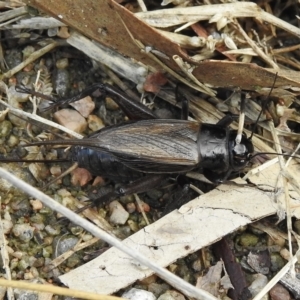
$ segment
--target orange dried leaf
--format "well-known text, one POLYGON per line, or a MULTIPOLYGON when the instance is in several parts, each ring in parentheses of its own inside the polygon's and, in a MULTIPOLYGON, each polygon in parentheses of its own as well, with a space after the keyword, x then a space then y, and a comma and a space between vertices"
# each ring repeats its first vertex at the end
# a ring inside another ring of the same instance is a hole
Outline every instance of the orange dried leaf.
POLYGON ((154 93, 158 93, 161 87, 161 86, 165 85, 168 81, 167 77, 162 73, 161 72, 157 72, 149 75, 147 77, 143 87, 145 91, 154 93))

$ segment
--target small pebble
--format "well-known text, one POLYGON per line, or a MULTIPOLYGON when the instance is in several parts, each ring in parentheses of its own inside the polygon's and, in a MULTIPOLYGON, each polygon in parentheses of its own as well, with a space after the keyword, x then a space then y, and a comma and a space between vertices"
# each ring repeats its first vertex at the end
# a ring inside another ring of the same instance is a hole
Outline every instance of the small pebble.
POLYGON ((38 293, 37 293, 33 291, 28 291, 16 289, 14 289, 14 297, 15 295, 16 299, 20 299, 20 300, 24 299, 29 300, 38 300, 39 298, 39 297, 38 293))
POLYGON ((81 114, 74 110, 70 109, 63 109, 54 113, 54 119, 60 124, 78 133, 81 133, 85 131, 87 127, 87 123, 85 119, 81 114))
POLYGON ((136 207, 134 203, 132 202, 130 202, 126 204, 126 209, 128 212, 129 213, 133 213, 136 209, 136 207))
POLYGON ((14 251, 16 252, 12 253, 12 256, 16 258, 21 259, 23 256, 23 252, 21 251, 14 251))
POLYGON ((80 256, 76 253, 75 252, 72 256, 67 259, 66 264, 69 268, 74 268, 79 264, 81 260, 80 256))
POLYGON ((99 130, 103 128, 104 127, 105 127, 104 123, 103 123, 102 119, 95 115, 89 115, 87 120, 88 124, 88 127, 94 132, 99 130))
POLYGON ((192 265, 193 270, 197 272, 201 271, 203 269, 203 265, 201 259, 198 259, 194 261, 192 265))
POLYGON ((47 31, 48 38, 49 37, 55 37, 57 35, 58 29, 59 28, 55 27, 53 28, 49 28, 47 31))
POLYGON ((293 225, 295 230, 299 236, 300 232, 300 219, 298 220, 296 220, 293 225))
POLYGON ((248 255, 247 260, 248 264, 258 273, 260 273, 266 275, 269 273, 270 263, 270 256, 268 250, 265 251, 256 252, 252 252, 252 250, 248 255))
POLYGON ((6 52, 5 59, 6 64, 8 65, 8 69, 15 68, 13 67, 17 66, 22 63, 23 59, 22 51, 21 53, 19 49, 20 48, 16 49, 14 46, 13 49, 10 50, 6 52))
POLYGON ((286 248, 284 248, 280 250, 280 253, 281 257, 282 257, 286 260, 288 261, 290 258, 290 253, 288 249, 286 248))
POLYGON ((147 277, 141 280, 140 283, 143 285, 147 285, 147 286, 151 284, 151 283, 155 283, 157 281, 157 277, 154 273, 153 275, 147 277))
POLYGON ((271 253, 270 258, 271 256, 271 271, 276 272, 280 270, 285 264, 285 262, 283 258, 281 257, 279 253, 271 253))
POLYGON ((72 170, 71 183, 74 185, 84 186, 85 185, 90 181, 94 178, 93 177, 91 173, 87 170, 83 168, 76 168, 73 172, 72 170))
POLYGON ((156 300, 156 298, 153 293, 140 289, 133 288, 123 293, 121 297, 126 299, 133 300, 156 300))
POLYGON ((44 164, 30 163, 28 167, 29 170, 34 177, 38 182, 42 182, 40 181, 47 179, 49 176, 49 171, 48 167, 44 164))
POLYGON ((61 38, 66 39, 70 37, 69 28, 66 26, 61 26, 58 31, 57 34, 57 36, 61 38))
POLYGON ((118 201, 113 201, 109 204, 110 214, 111 212, 110 218, 110 222, 116 224, 125 224, 129 216, 129 214, 124 208, 118 201))
POLYGON ((159 300, 185 300, 185 297, 181 294, 178 292, 174 290, 168 290, 168 291, 161 295, 158 299, 159 300))
POLYGON ((171 288, 165 283, 161 284, 157 283, 151 283, 148 287, 148 291, 151 292, 157 297, 164 293, 165 292, 171 288))
POLYGON ((1 122, 0 127, 0 137, 5 137, 9 135, 12 129, 12 123, 9 121, 7 120, 3 120, 5 121, 1 122))
POLYGON ((39 210, 43 208, 43 203, 39 200, 35 199, 37 200, 31 200, 29 201, 34 211, 35 209, 35 211, 39 210))
POLYGON ((21 240, 25 242, 29 242, 33 237, 34 231, 34 227, 32 227, 28 224, 24 223, 26 224, 15 224, 13 228, 13 234, 21 240))
POLYGON ((45 231, 50 235, 53 235, 54 236, 59 234, 60 232, 60 231, 59 227, 55 227, 48 225, 45 227, 45 231))
POLYGON ((105 102, 106 108, 113 111, 119 109, 119 107, 117 103, 111 98, 110 97, 106 97, 105 100, 105 102))
POLYGON ((20 141, 18 137, 14 135, 11 134, 8 139, 7 141, 7 145, 10 147, 14 147, 18 145, 20 141))
POLYGON ((138 212, 143 212, 141 211, 148 212, 150 211, 150 206, 148 204, 141 200, 138 204, 136 208, 138 212))
POLYGON ((33 70, 34 66, 34 64, 32 63, 30 63, 26 65, 23 69, 24 72, 29 72, 33 70))
POLYGON ((87 233, 88 234, 83 234, 82 237, 81 237, 84 242, 91 240, 93 237, 92 235, 87 233))
POLYGON ((55 165, 50 168, 50 172, 53 176, 57 177, 57 176, 61 175, 61 167, 57 165, 55 165))
POLYGON ((77 101, 70 104, 73 107, 84 117, 87 118, 91 113, 94 109, 95 108, 95 104, 90 96, 87 96, 77 101))
POLYGON ((258 237, 252 234, 248 233, 244 233, 240 236, 240 240, 239 242, 241 246, 246 247, 251 247, 256 246, 257 242, 258 244, 259 239, 258 237))
POLYGON ((103 186, 105 182, 104 178, 101 176, 97 176, 94 180, 92 184, 92 186, 103 186))
POLYGON ((30 46, 26 46, 22 51, 23 55, 23 60, 24 60, 30 56, 31 54, 35 52, 35 48, 34 47, 29 45, 30 46))
POLYGON ((53 251, 53 250, 52 246, 45 246, 47 247, 43 247, 42 250, 42 254, 45 259, 48 258, 52 257, 53 251))
POLYGON ((69 66, 69 62, 67 58, 60 58, 62 59, 58 59, 56 62, 56 67, 59 69, 64 69, 68 67, 69 66))
POLYGON ((272 300, 290 300, 291 298, 291 297, 287 289, 280 284, 278 282, 270 291, 270 296, 272 300))
POLYGON ((9 112, 9 111, 8 107, 7 109, 0 111, 0 122, 4 121, 8 112, 9 112))
POLYGON ((57 257, 66 252, 69 250, 73 249, 76 244, 77 244, 79 239, 76 237, 72 235, 69 235, 65 236, 60 236, 55 238, 53 242, 53 248, 55 252, 55 257, 57 257))
POLYGON ((30 280, 34 278, 33 274, 30 272, 26 272, 24 275, 24 280, 30 280))
POLYGON ((53 81, 56 93, 60 96, 58 97, 66 97, 68 90, 69 92, 70 84, 70 77, 69 72, 65 69, 57 69, 53 77, 54 78, 53 81))
POLYGON ((254 280, 248 288, 252 295, 252 297, 255 297, 262 289, 268 282, 268 278, 265 275, 261 274, 257 274, 253 275, 254 280))
POLYGON ((1 220, 2 226, 3 234, 7 234, 10 233, 10 232, 13 227, 13 222, 11 220, 7 220, 3 219, 1 220))
POLYGON ((127 221, 129 228, 130 226, 131 231, 135 232, 139 231, 139 227, 137 223, 136 222, 132 220, 128 220, 128 223, 127 221))

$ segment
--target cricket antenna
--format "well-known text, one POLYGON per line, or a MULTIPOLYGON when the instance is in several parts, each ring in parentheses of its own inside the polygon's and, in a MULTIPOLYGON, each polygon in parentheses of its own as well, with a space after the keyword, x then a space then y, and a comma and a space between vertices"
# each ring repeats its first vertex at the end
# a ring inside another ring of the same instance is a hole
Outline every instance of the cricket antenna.
POLYGON ((253 129, 249 138, 248 137, 249 142, 252 138, 255 130, 256 130, 258 123, 263 111, 266 106, 266 104, 267 104, 271 94, 275 86, 276 81, 278 76, 278 72, 276 72, 273 84, 267 97, 263 105, 262 104, 262 108, 254 125, 253 129))

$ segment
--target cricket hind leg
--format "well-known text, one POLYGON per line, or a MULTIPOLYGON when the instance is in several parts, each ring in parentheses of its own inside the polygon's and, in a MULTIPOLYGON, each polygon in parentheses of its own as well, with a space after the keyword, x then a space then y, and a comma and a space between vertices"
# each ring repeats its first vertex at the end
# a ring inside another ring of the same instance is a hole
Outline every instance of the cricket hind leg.
POLYGON ((85 206, 76 211, 77 214, 83 211, 88 208, 94 207, 96 206, 105 205, 109 203, 115 199, 122 196, 145 192, 151 189, 156 188, 162 185, 168 177, 168 175, 162 174, 155 175, 147 175, 136 180, 128 184, 123 184, 111 191, 105 194, 98 198, 92 200, 92 203, 85 206))

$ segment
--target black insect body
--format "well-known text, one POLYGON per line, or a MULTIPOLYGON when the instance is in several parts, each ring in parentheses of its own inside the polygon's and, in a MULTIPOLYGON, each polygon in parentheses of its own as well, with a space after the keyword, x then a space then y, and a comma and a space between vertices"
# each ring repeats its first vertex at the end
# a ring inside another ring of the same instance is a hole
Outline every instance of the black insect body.
MULTIPOLYGON (((227 127, 233 121, 227 118, 223 119, 216 125, 206 124, 185 120, 171 120, 157 119, 153 112, 143 105, 130 99, 125 95, 109 85, 98 84, 92 86, 75 97, 53 103, 50 108, 75 101, 89 94, 110 93, 114 99, 130 118, 135 121, 107 127, 88 137, 80 140, 67 140, 51 141, 34 143, 34 145, 56 144, 73 146, 71 158, 82 167, 88 169, 93 175, 101 175, 118 182, 132 182, 100 198, 99 202, 106 202, 112 197, 146 191, 161 184, 163 179, 169 174, 183 174, 189 171, 202 169, 205 175, 210 179, 216 181, 227 178, 230 173, 242 170, 250 160, 254 149, 251 141, 243 134, 240 145, 235 142, 237 132, 227 127)), ((21 91, 27 91, 22 88, 21 91)))

